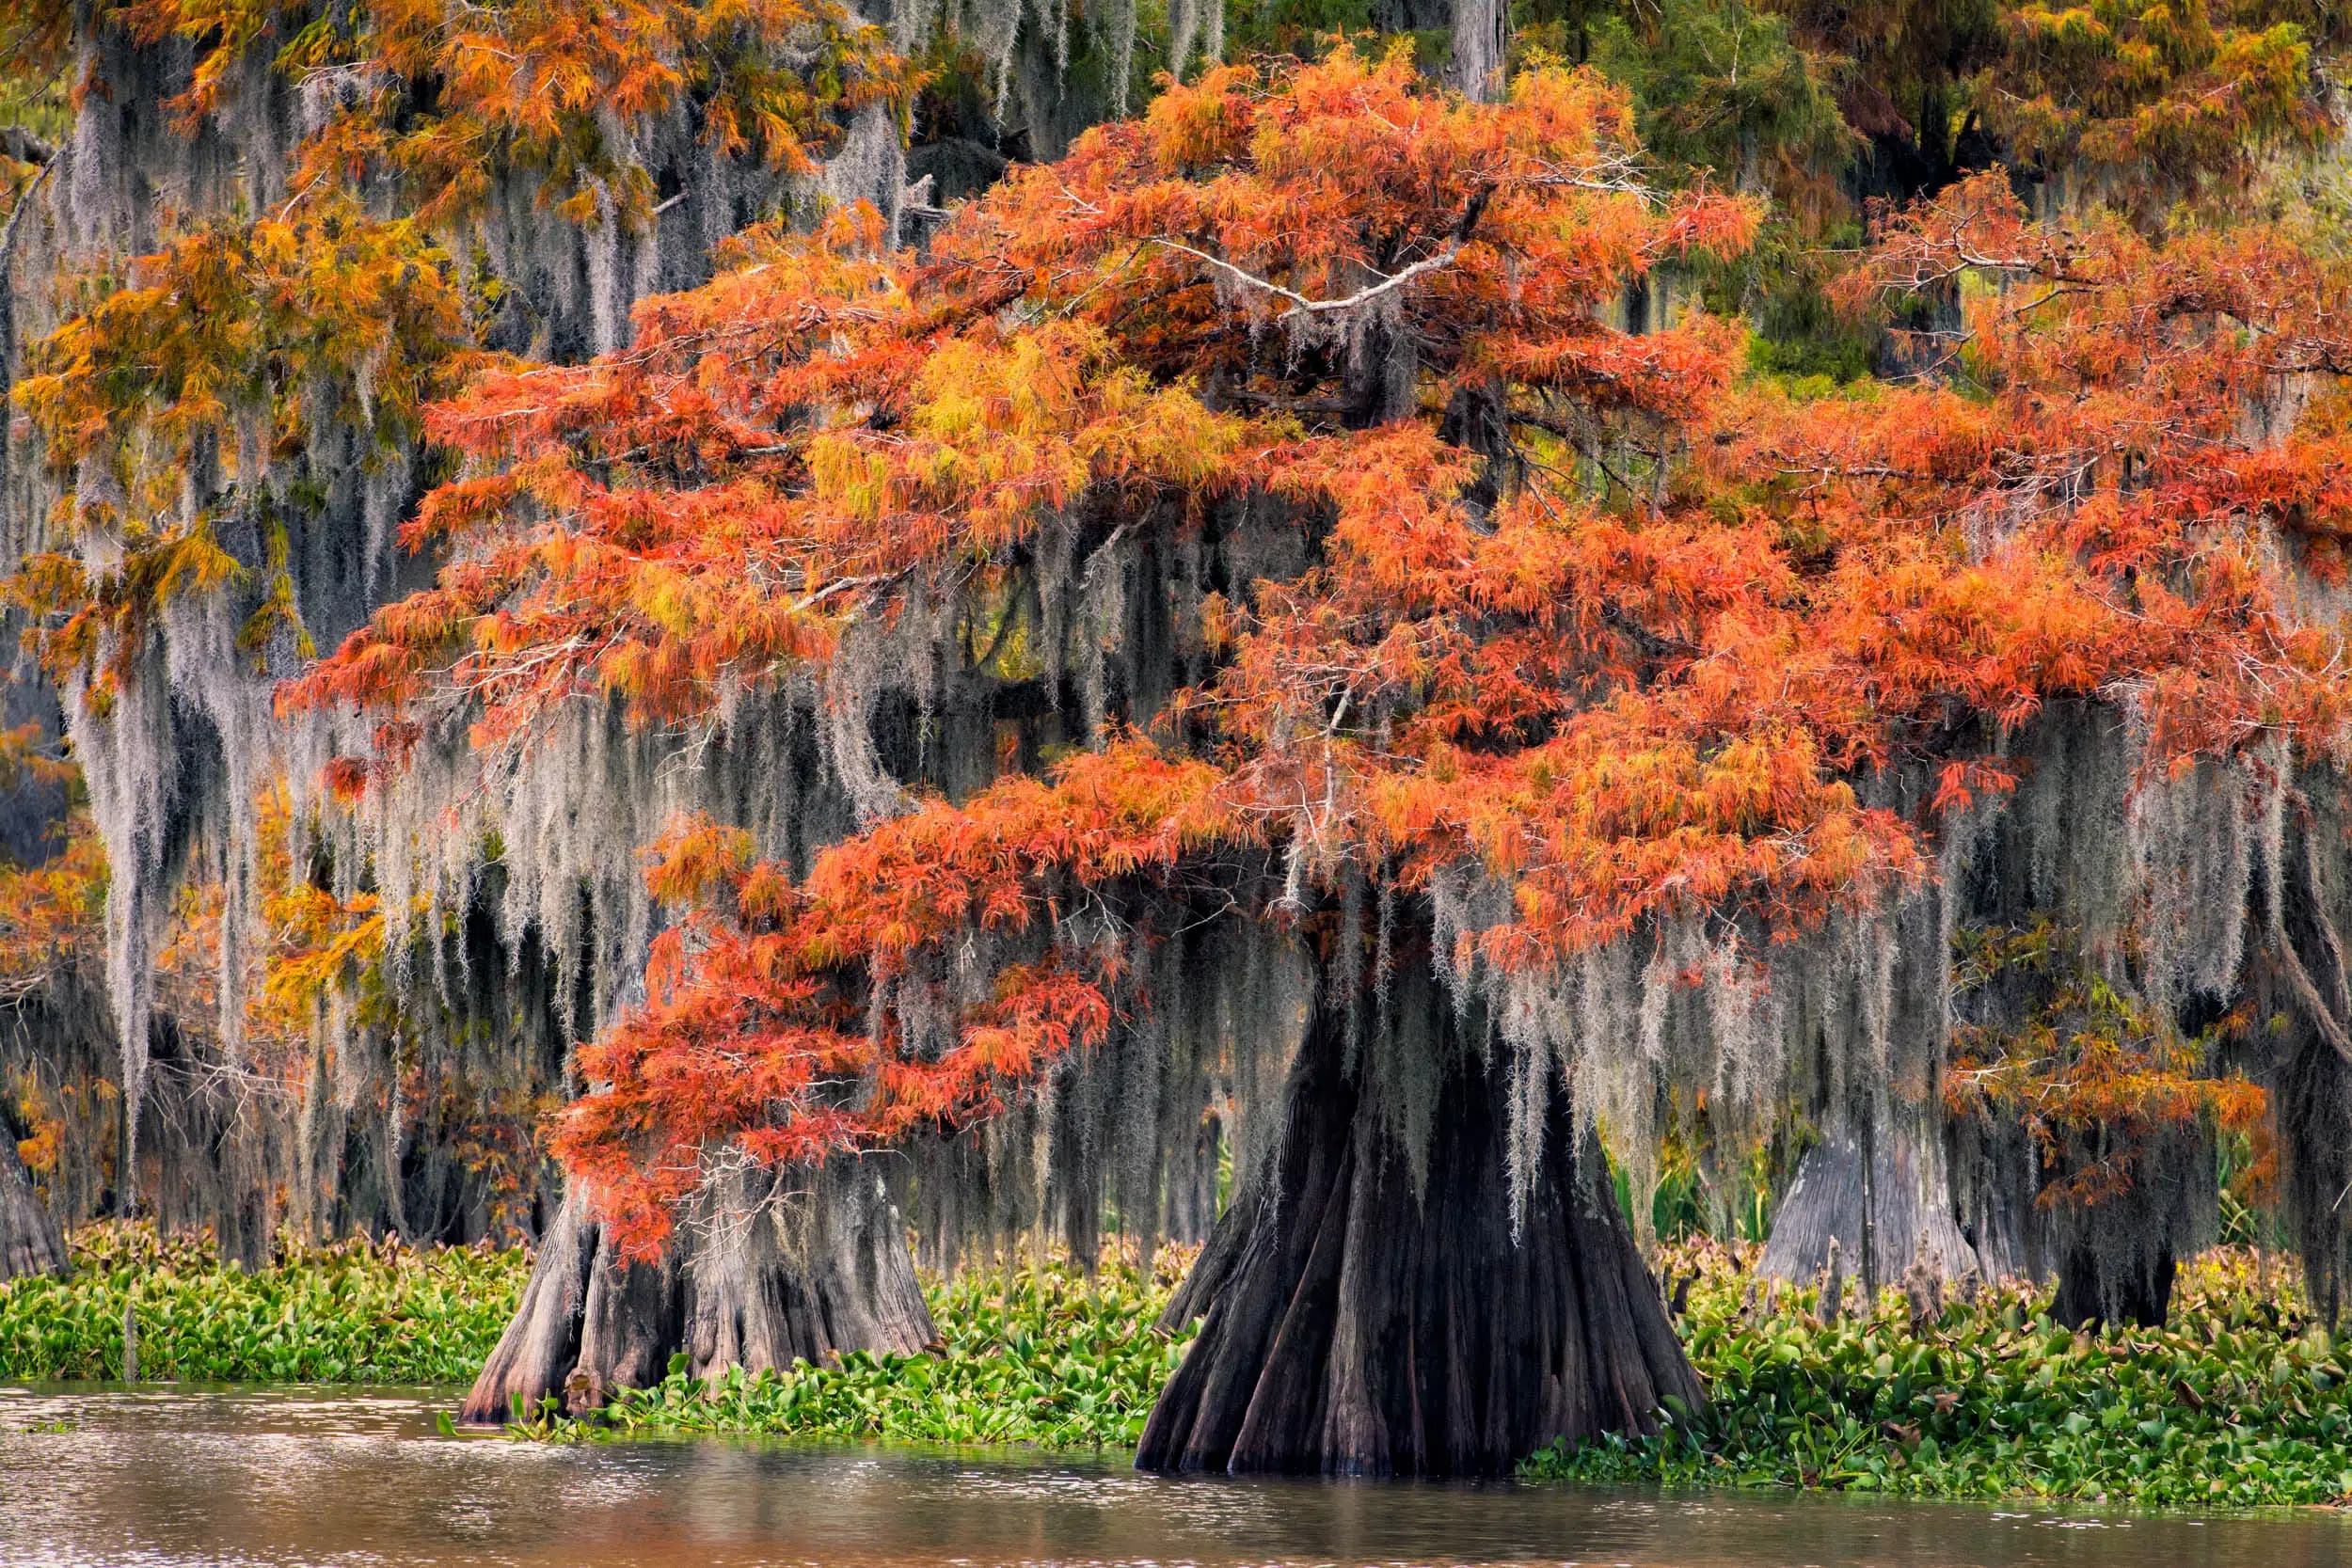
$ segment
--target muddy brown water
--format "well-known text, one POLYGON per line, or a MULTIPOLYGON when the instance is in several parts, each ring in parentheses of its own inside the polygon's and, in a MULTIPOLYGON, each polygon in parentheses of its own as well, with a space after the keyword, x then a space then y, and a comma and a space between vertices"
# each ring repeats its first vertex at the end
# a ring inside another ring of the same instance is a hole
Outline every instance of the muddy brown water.
POLYGON ((2059 1564, 2088 1568, 2315 1568, 2352 1564, 2352 1518, 2319 1513, 2201 1517, 1751 1496, 1673 1497, 1516 1484, 1470 1486, 1138 1477, 1115 1456, 1071 1458, 705 1440, 559 1447, 437 1433, 435 1414, 455 1403, 450 1391, 259 1390, 87 1386, 0 1386, 0 1562, 10 1565, 548 1564, 749 1565, 1239 1564, 1553 1563, 1672 1565, 1676 1568, 1943 1568, 2059 1564))

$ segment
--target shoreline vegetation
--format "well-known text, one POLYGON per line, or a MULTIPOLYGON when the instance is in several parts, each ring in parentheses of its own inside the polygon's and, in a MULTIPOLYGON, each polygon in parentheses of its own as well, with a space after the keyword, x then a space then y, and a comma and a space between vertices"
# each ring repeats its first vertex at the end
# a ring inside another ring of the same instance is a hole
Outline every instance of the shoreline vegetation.
POLYGON ((207 1234, 159 1238, 149 1225, 103 1222, 84 1227, 70 1237, 71 1275, 0 1281, 0 1380, 118 1380, 124 1375, 126 1311, 134 1327, 135 1372, 141 1380, 398 1385, 460 1384, 469 1381, 511 1316, 530 1270, 530 1255, 521 1248, 410 1246, 354 1240, 325 1246, 278 1245, 271 1265, 249 1273, 221 1261, 207 1234))
POLYGON ((818 1439, 955 1445, 1025 1445, 1059 1449, 1135 1447, 1161 1386, 1182 1359, 1195 1326, 1170 1334, 1155 1325, 1195 1249, 1163 1248, 1148 1277, 1128 1254, 1108 1246, 1092 1280, 1063 1260, 967 1272, 948 1280, 926 1277, 925 1291, 939 1338, 927 1354, 880 1356, 855 1352, 834 1366, 747 1375, 738 1367, 707 1381, 694 1378, 681 1354, 663 1382, 648 1389, 625 1391, 586 1421, 549 1416, 525 1425, 531 1434, 576 1439, 662 1435, 768 1434, 818 1439))
MULTIPOLYGON (((1704 1242, 1665 1246, 1659 1262, 1684 1307, 1677 1327, 1713 1399, 1709 1411, 1677 1413, 1661 1435, 1539 1451, 1519 1469, 1531 1481, 1855 1491, 1922 1497, 2217 1508, 2329 1504, 2352 1496, 2351 1352, 2305 1312, 2293 1261, 2245 1248, 2216 1248, 2182 1267, 2167 1327, 2071 1332, 2043 1316, 2048 1291, 2020 1285, 1953 1292, 1890 1286, 1865 1315, 1857 1291, 1760 1285, 1748 1271, 1755 1248, 1704 1242)), ((1093 1278, 1058 1259, 925 1281, 940 1338, 927 1353, 698 1381, 679 1360, 660 1385, 625 1393, 586 1419, 542 1409, 519 1431, 556 1441, 721 1435, 1057 1449, 1132 1448, 1157 1392, 1191 1337, 1154 1326, 1186 1260, 1182 1249, 1165 1248, 1147 1278, 1131 1254, 1109 1249, 1093 1278)), ((137 1371, 148 1380, 450 1384, 469 1378, 510 1315, 529 1268, 521 1250, 361 1245, 283 1249, 272 1266, 248 1275, 219 1263, 201 1241, 158 1242, 147 1227, 96 1225, 73 1238, 74 1275, 0 1285, 0 1379, 119 1378, 125 1306, 135 1320, 137 1371)))
POLYGON ((2304 1310, 2300 1271, 2292 1259, 2238 1247, 2214 1248, 2181 1266, 2164 1329, 2124 1324, 2074 1332, 2048 1319, 2049 1289, 2018 1282, 1948 1296, 1931 1285, 1886 1288, 1866 1318, 1851 1287, 1845 1312, 1824 1312, 1820 1286, 1757 1290, 1742 1263, 1754 1251, 1704 1243, 1667 1248, 1666 1277, 1690 1281, 1677 1330, 1711 1397, 1711 1409, 1674 1420, 1661 1435, 1545 1449, 1520 1466, 1527 1479, 1660 1485, 1672 1490, 1722 1486, 1826 1489, 1943 1498, 2010 1498, 2176 1508, 2237 1508, 2338 1503, 2352 1495, 2352 1409, 2344 1387, 2352 1349, 2304 1310))

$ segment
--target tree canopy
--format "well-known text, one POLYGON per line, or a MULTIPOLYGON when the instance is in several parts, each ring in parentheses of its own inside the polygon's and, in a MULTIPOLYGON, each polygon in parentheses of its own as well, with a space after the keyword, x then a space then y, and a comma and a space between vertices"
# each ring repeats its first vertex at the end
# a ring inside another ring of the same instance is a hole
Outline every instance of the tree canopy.
POLYGON ((2343 635, 2312 604, 2339 576, 2344 275, 2272 227, 2148 238, 2121 214, 2039 226, 1997 174, 1887 218, 1839 293, 1856 312, 1958 293, 1960 325, 1926 335, 1915 381, 1823 395, 1739 374, 1740 328, 1698 312, 1647 335, 1605 324, 1625 284, 1675 259, 1737 252, 1756 231, 1753 202, 1642 183, 1628 97, 1589 71, 1530 68, 1493 106, 1438 94, 1406 62, 1339 50, 1317 63, 1219 68, 969 205, 921 251, 886 251, 848 214, 818 236, 759 235, 709 287, 641 307, 633 346, 580 367, 500 373, 430 416, 469 470, 428 498, 413 531, 450 548, 436 586, 382 612, 282 698, 381 713, 376 756, 337 765, 347 788, 398 764, 421 726, 469 721, 475 746, 522 745, 554 704, 617 697, 640 723, 691 723, 742 686, 815 669, 831 704, 854 703, 850 641, 870 635, 910 660, 936 643, 1017 681, 1027 579, 1207 539, 1227 567, 1184 613, 1200 641, 1180 688, 1104 704, 1083 752, 956 801, 876 790, 863 830, 795 876, 717 826, 683 824, 652 859, 652 892, 685 913, 658 944, 649 995, 582 1058, 597 1087, 567 1114, 561 1144, 651 1244, 714 1144, 763 1161, 799 1160, 989 1113, 1050 1061, 1150 1007, 1134 955, 1190 919, 1306 920, 1353 875, 1418 899, 1471 878, 1489 913, 1444 933, 1450 973, 1545 975, 1589 951, 1703 929, 1711 965, 1767 990, 1779 944, 1929 876, 1946 821, 2016 784, 2010 742, 2050 703, 2094 701, 2132 715, 2151 774, 2246 758, 2278 778, 2343 757, 2343 635), (1885 785, 1907 771, 1934 781, 1915 806, 1885 785))
MULTIPOLYGON (((56 1192, 204 1190, 215 1224, 264 1237, 284 1200, 324 1227, 408 1227, 403 1195, 482 1215, 556 1209, 542 1132, 645 1256, 681 1209, 755 1170, 892 1147, 988 1146, 993 1203, 1013 1129, 1080 1117, 1054 1097, 1150 1035, 1238 1030, 1217 971, 1254 964, 1258 1013, 1344 1011, 1344 1072, 1378 1082, 1418 1181, 1437 1095, 1408 1056, 1469 1049, 1509 1069, 1514 1228, 1562 1087, 1642 1187, 1647 1148, 1751 1145, 1794 1112, 1835 1136, 1853 1081, 2033 1152, 2043 1203, 2114 1216, 2150 1170, 2210 1166, 2211 1132, 2271 1140, 2306 1250, 2352 1263, 2352 975, 2340 940, 2346 309, 2335 8, 2279 0, 2160 6, 1553 0, 936 4, 129 0, 71 10, 9 4, 0 81, 11 395, 29 443, 0 447, 19 613, 47 692, 9 691, 10 746, 79 764, 62 857, 0 872, 0 998, 65 1009, 39 1048, 2 1047, 56 1192), (1407 1051, 1396 1015, 1454 1008, 1407 1051), (146 1114, 180 1164, 142 1167, 146 1114)), ((1061 1173, 1057 1205, 1154 1213, 1158 1149, 1200 1119, 1175 1101, 1075 1145, 1152 1141, 1116 1191, 1061 1173)))

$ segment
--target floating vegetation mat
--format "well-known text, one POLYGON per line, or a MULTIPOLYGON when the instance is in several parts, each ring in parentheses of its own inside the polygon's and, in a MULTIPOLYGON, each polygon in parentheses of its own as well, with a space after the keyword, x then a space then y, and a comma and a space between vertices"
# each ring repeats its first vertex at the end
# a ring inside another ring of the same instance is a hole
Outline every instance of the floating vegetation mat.
POLYGON ((2165 1329, 2122 1326, 2074 1333, 2042 1315, 2049 1291, 2003 1287, 1963 1299, 1886 1290, 1867 1314, 1825 1315, 1818 1288, 1756 1292, 1732 1252, 1708 1245, 1669 1250, 1668 1278, 1692 1276, 1682 1336, 1711 1394, 1711 1411, 1679 1413, 1660 1436, 1547 1449, 1521 1467, 1530 1478, 1698 1486, 1804 1487, 1947 1497, 2018 1497, 2176 1507, 2235 1507, 2331 1503, 2352 1495, 2352 1420, 2344 1348, 2307 1313, 2293 1263, 2234 1248, 2206 1253, 2181 1270, 2165 1329))
POLYGON ((1190 1249, 1168 1247, 1148 1275, 1132 1260, 1106 1259, 1092 1277, 1063 1261, 976 1272, 925 1285, 939 1339, 930 1354, 890 1355, 850 1354, 836 1365, 747 1374, 736 1368, 707 1382, 693 1378, 680 1356, 661 1385, 625 1392, 595 1421, 541 1418, 527 1425, 534 1434, 566 1437, 719 1433, 772 1433, 812 1438, 959 1445, 1032 1444, 1041 1448, 1133 1448, 1165 1380, 1180 1362, 1191 1333, 1167 1334, 1154 1325, 1190 1258, 1190 1249))
MULTIPOLYGON (((1757 1289, 1740 1251, 1704 1243, 1666 1249, 1665 1277, 1689 1283, 1680 1329, 1713 1400, 1708 1412, 1677 1412, 1662 1435, 1549 1449, 1525 1462, 1530 1480, 1847 1490, 1946 1497, 2026 1497, 2199 1508, 2332 1503, 2352 1497, 2352 1404, 2339 1341, 2307 1313, 2293 1263, 2239 1248, 2211 1251, 2182 1269, 2167 1327, 2073 1332, 2042 1316, 2049 1291, 2012 1286, 1946 1297, 1887 1289, 1866 1316, 1851 1290, 1842 1312, 1825 1313, 1819 1288, 1757 1289)), ((522 1431, 556 1441, 726 1433, 857 1441, 1081 1449, 1131 1447, 1190 1338, 1154 1326, 1190 1255, 1165 1247, 1149 1273, 1114 1250, 1093 1276, 1058 1259, 925 1283, 940 1338, 928 1354, 847 1357, 838 1364, 695 1380, 680 1359, 660 1385, 625 1393, 590 1420, 537 1413, 522 1431)), ((212 1381, 408 1384, 469 1382, 512 1313, 529 1268, 522 1251, 342 1245, 283 1251, 273 1266, 248 1274, 221 1263, 202 1241, 159 1242, 148 1227, 100 1225, 74 1237, 74 1275, 0 1284, 0 1378, 119 1378, 126 1307, 132 1313, 140 1377, 212 1381)))
POLYGON ((28 1380, 118 1379, 124 1375, 126 1313, 139 1378, 193 1381, 405 1385, 469 1383, 514 1311, 530 1266, 521 1249, 416 1248, 353 1242, 319 1248, 283 1248, 270 1266, 248 1273, 221 1261, 208 1239, 159 1239, 147 1225, 87 1226, 72 1239, 73 1273, 64 1278, 24 1277, 0 1285, 0 1377, 28 1380))

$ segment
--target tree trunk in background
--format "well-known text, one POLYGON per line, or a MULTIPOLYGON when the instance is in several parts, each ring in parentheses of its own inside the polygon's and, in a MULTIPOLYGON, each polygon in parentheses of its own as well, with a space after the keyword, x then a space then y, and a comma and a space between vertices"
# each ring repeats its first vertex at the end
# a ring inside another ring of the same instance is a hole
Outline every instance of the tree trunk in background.
POLYGON ((1451 20, 1452 57, 1448 83, 1477 102, 1500 102, 1506 98, 1505 68, 1509 27, 1508 0, 1453 0, 1451 20))
POLYGON ((694 1218, 681 1221, 667 1255, 657 1264, 624 1265, 577 1191, 570 1196, 545 1237, 522 1302, 466 1400, 464 1419, 480 1424, 506 1420, 518 1398, 528 1410, 557 1395, 575 1415, 603 1406, 619 1388, 647 1386, 665 1376, 673 1354, 686 1354, 697 1377, 739 1365, 748 1370, 781 1370, 801 1359, 820 1365, 851 1352, 914 1353, 935 1338, 897 1206, 874 1165, 845 1159, 818 1172, 731 1175, 705 1196, 694 1218))
POLYGON ((1507 96, 1505 70, 1509 25, 1509 0, 1377 0, 1371 16, 1376 29, 1388 33, 1446 33, 1450 56, 1436 73, 1438 80, 1478 102, 1500 102, 1507 96))
POLYGON ((65 1273, 68 1266, 67 1253, 53 1218, 41 1203, 20 1159, 13 1140, 0 1128, 0 1283, 20 1276, 65 1273))
POLYGON ((2344 1196, 2352 1190, 2352 1067, 2317 1031, 2299 1022, 2281 1037, 2270 1086, 2277 1126, 2280 1189, 2286 1221, 2304 1264, 2307 1291, 2313 1313, 2332 1325, 2344 1317, 2347 1284, 2352 1284, 2352 1205, 2344 1196))
POLYGON ((2346 792, 2323 790, 2297 796, 2303 810, 2288 812, 2274 927, 2265 950, 2250 964, 2257 1015, 2280 1022, 2266 1033, 2274 1050, 2267 1075, 2277 1137, 2280 1197, 2289 1232, 2302 1257, 2312 1311, 2332 1325, 2343 1320, 2352 1271, 2352 974, 2343 932, 2352 918, 2352 886, 2344 847, 2352 839, 2346 792))
MULTIPOLYGON (((1671 1395, 1695 1409, 1704 1396, 1620 1213, 1597 1181, 1597 1155, 1578 1156, 1573 1121, 1556 1090, 1520 1236, 1513 1237, 1504 1152, 1505 1079, 1455 1041, 1437 1101, 1425 1194, 1416 1196, 1403 1151, 1347 1069, 1343 1027, 1319 1011, 1291 1075, 1281 1143, 1249 1175, 1168 1313, 1172 1322, 1206 1313, 1200 1335, 1152 1410, 1136 1463, 1143 1470, 1496 1476, 1555 1438, 1656 1430, 1661 1401, 1671 1395)), ((1396 990, 1451 1013, 1450 1003, 1407 980, 1400 962, 1396 990)))
POLYGON ((1981 1278, 2000 1278, 2013 1263, 1989 1268, 1956 1215, 1940 1132, 1931 1122, 1932 1110, 1903 1108, 1874 1127, 1836 1131, 1804 1154, 1794 1181, 1775 1213, 1757 1273, 1796 1282, 1810 1282, 1824 1271, 1833 1241, 1838 1245, 1841 1273, 1874 1289, 1896 1283, 1923 1259, 1939 1277, 1955 1281, 1974 1271, 1981 1278))
POLYGON ((2175 1275, 2175 1260, 2169 1245, 2160 1243, 2151 1247, 2146 1257, 2120 1260, 2095 1247, 2081 1244, 2068 1250, 2060 1265, 2058 1286, 2050 1311, 2052 1320, 2075 1330, 2112 1322, 2161 1328, 2167 1321, 2169 1296, 2175 1275))
POLYGON ((2021 1279, 2046 1281, 2057 1273, 2051 1217, 2039 1204, 2042 1156, 2028 1129, 2019 1119, 1979 1116, 1956 1121, 1952 1126, 1952 1178, 1962 1234, 1974 1243, 1982 1277, 1989 1282, 2021 1279))
MULTIPOLYGON (((2053 1211, 2054 1251, 2059 1261, 2058 1287, 2049 1315, 2074 1329, 2112 1322, 2160 1327, 2166 1323, 2177 1258, 2191 1256, 2213 1240, 2217 1225, 2217 1155, 2213 1136, 2202 1125, 2142 1131, 2127 1147, 2131 1159, 2127 1184, 2090 1204, 2062 1203, 2053 1211)), ((2095 1144, 2083 1158, 2107 1157, 2108 1148, 2095 1144)))

